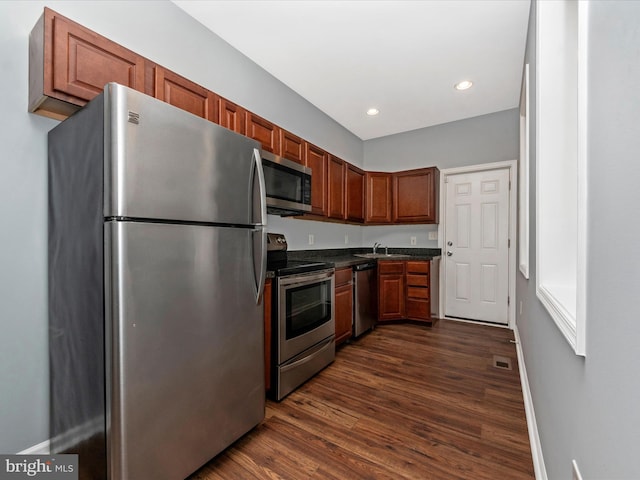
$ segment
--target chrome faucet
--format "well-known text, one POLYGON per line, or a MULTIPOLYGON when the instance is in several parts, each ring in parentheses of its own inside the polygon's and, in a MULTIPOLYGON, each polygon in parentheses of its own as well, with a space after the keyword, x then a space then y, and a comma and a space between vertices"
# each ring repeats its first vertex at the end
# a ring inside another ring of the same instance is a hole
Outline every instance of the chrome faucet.
POLYGON ((376 242, 375 242, 373 246, 373 254, 375 255, 377 252, 378 247, 382 246, 381 245, 380 243, 376 242))

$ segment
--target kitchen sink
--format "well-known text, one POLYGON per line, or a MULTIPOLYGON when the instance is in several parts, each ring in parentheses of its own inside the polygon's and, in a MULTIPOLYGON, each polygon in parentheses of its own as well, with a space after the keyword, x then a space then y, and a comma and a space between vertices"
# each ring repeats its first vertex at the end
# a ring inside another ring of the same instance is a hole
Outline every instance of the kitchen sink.
POLYGON ((397 258, 407 258, 411 257, 411 255, 401 254, 397 254, 389 253, 391 254, 377 253, 366 253, 362 254, 354 254, 354 256, 364 258, 374 259, 397 258))

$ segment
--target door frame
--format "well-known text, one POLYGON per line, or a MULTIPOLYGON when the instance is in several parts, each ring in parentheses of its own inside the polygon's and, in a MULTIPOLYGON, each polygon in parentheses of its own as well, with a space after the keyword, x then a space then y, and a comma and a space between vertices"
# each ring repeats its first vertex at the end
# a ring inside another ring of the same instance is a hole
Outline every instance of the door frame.
MULTIPOLYGON (((445 249, 444 238, 446 230, 446 188, 445 181, 448 175, 452 175, 504 169, 509 169, 510 190, 509 199, 509 235, 510 243, 508 255, 508 287, 509 291, 508 322, 507 326, 489 324, 497 327, 514 329, 516 316, 516 273, 517 232, 518 166, 518 160, 496 162, 444 169, 440 171, 440 182, 439 189, 440 193, 439 214, 440 222, 438 226, 438 246, 444 254, 445 249)), ((440 296, 438 318, 460 321, 464 320, 444 316, 446 293, 444 258, 439 273, 440 296)))

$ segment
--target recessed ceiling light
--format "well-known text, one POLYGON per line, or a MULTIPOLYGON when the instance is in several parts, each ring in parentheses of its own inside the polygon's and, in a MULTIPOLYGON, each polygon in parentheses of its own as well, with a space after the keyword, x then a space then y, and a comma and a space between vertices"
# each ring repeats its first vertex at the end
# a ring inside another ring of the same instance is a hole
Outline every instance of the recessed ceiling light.
POLYGON ((366 111, 367 115, 371 116, 375 116, 379 114, 379 110, 375 108, 371 108, 366 111))
POLYGON ((470 89, 473 84, 473 82, 468 80, 464 80, 454 85, 454 88, 457 90, 465 90, 470 89))

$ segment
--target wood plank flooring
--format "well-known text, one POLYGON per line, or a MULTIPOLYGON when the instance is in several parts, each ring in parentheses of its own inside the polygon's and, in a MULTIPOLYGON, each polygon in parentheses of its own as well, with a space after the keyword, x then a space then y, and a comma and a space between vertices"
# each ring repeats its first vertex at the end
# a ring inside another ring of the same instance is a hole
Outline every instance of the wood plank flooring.
POLYGON ((337 350, 336 361, 279 403, 268 401, 265 421, 190 477, 189 480, 269 479, 437 479, 456 480, 534 479, 533 470, 515 349, 512 332, 504 329, 459 322, 440 320, 433 327, 411 324, 382 325, 360 339, 337 350), (499 369, 492 365, 494 355, 510 358, 512 370, 499 369))

